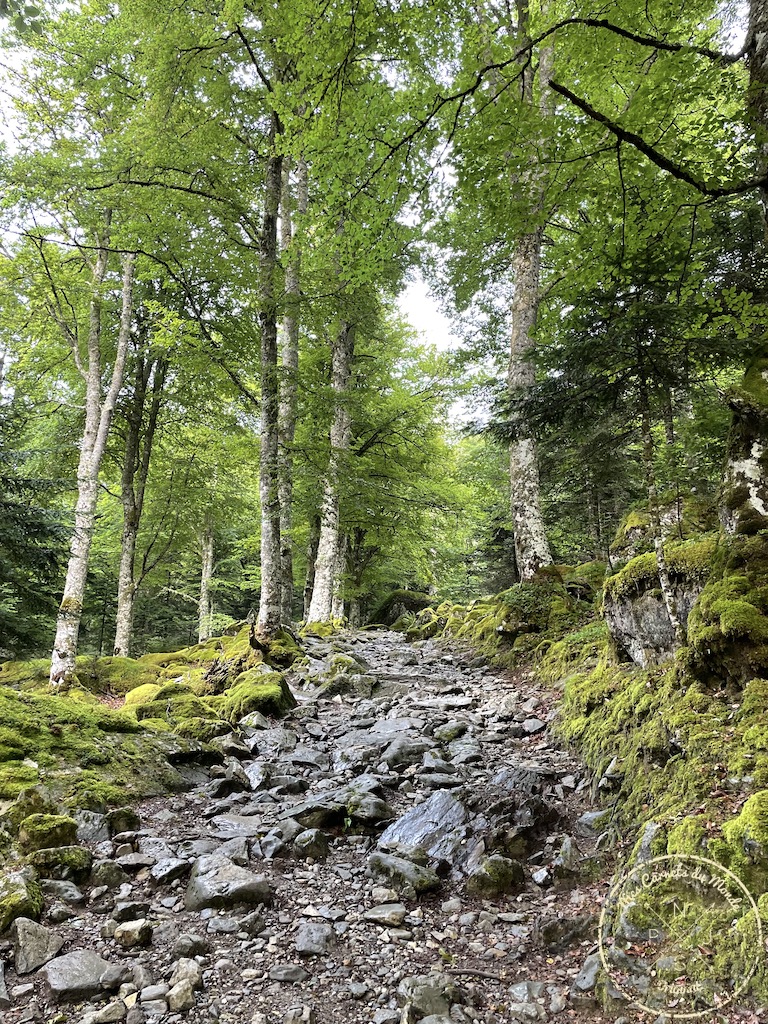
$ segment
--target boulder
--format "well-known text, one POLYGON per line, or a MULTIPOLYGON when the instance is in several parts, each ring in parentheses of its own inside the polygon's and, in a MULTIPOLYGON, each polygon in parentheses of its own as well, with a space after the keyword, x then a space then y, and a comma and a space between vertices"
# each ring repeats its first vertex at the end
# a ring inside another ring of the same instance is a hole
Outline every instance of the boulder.
POLYGON ((470 875, 467 881, 467 891, 475 895, 487 898, 494 898, 517 890, 525 883, 525 875, 522 865, 517 861, 497 855, 493 855, 482 860, 475 871, 470 875))
POLYGON ((101 991, 100 979, 110 965, 92 950, 76 950, 52 960, 42 968, 41 974, 55 1000, 84 1000, 96 995, 101 991))
POLYGON ((38 918, 42 910, 43 900, 41 889, 29 876, 26 872, 10 872, 0 875, 0 935, 12 924, 15 919, 22 917, 34 919, 38 918))
POLYGON ((210 854, 199 858, 194 864, 185 896, 185 906, 187 910, 199 910, 211 907, 219 908, 230 907, 242 904, 261 904, 269 902, 271 898, 270 885, 266 878, 234 864, 226 858, 217 854, 210 854))
POLYGON ((15 920, 12 926, 12 935, 14 946, 14 963, 17 974, 21 975, 31 973, 51 960, 57 955, 64 944, 64 939, 49 929, 29 919, 21 917, 15 920))
POLYGON ((439 876, 430 868, 416 864, 404 858, 377 851, 370 855, 367 862, 369 875, 376 880, 387 882, 400 891, 408 885, 417 893, 425 892, 439 888, 441 883, 439 876))

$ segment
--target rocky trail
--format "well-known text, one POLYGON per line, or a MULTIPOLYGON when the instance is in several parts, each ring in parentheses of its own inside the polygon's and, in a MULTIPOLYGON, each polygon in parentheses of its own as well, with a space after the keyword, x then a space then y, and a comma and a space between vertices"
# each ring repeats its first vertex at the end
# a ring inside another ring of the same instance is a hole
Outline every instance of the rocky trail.
POLYGON ((375 630, 306 641, 310 662, 289 678, 300 705, 279 723, 250 714, 239 734, 217 740, 222 763, 188 766, 190 791, 108 816, 78 811, 79 839, 93 852, 93 867, 84 881, 61 879, 44 882, 45 908, 41 924, 17 920, 1 952, 0 1015, 4 1023, 99 1024, 113 1021, 260 1024, 355 1022, 374 1024, 567 1020, 576 1014, 602 1020, 593 1000, 597 917, 610 873, 596 847, 589 787, 581 766, 549 734, 554 698, 525 673, 510 679, 460 650, 431 640, 409 645, 400 634, 375 630))

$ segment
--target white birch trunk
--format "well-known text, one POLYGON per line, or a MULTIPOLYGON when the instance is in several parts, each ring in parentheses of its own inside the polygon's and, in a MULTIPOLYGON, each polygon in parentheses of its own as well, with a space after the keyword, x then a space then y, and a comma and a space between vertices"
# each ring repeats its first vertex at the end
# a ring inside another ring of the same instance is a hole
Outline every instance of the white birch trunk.
POLYGON ((260 261, 260 281, 259 285, 261 350, 260 369, 261 384, 260 473, 259 487, 261 516, 261 587, 258 622, 259 631, 268 636, 277 632, 281 622, 281 596, 280 505, 278 463, 278 418, 279 408, 277 362, 277 306, 276 283, 278 257, 277 226, 282 184, 282 157, 274 152, 279 126, 278 118, 273 114, 271 132, 272 153, 267 161, 260 261))
POLYGON ((323 488, 320 537, 315 565, 314 587, 307 617, 307 622, 327 622, 332 619, 334 591, 339 561, 340 545, 339 515, 340 501, 339 487, 343 465, 351 443, 351 417, 345 400, 350 376, 354 345, 354 329, 344 322, 335 338, 332 349, 332 386, 335 402, 334 412, 330 433, 330 455, 323 488))
MULTIPOLYGON (((293 240, 294 247, 286 269, 285 287, 287 310, 283 320, 281 355, 282 374, 280 386, 278 421, 279 442, 278 459, 280 518, 281 615, 283 622, 291 622, 294 596, 292 528, 293 524, 293 445, 295 437, 297 413, 297 378, 299 358, 300 251, 293 238, 292 208, 290 182, 290 166, 284 168, 281 204, 281 249, 289 251, 293 240)), ((297 186, 296 209, 300 216, 306 214, 308 206, 308 175, 306 163, 302 159, 297 166, 297 186)))
POLYGON ((198 642, 202 643, 209 639, 211 635, 212 605, 211 600, 211 583, 213 576, 215 560, 215 543, 212 529, 208 525, 200 537, 201 559, 201 578, 198 603, 198 642))
POLYGON ((121 316, 114 364, 108 390, 102 401, 101 384, 101 331, 102 309, 101 290, 107 269, 108 252, 105 241, 99 252, 94 272, 93 291, 89 317, 88 348, 88 363, 86 372, 86 419, 77 474, 78 493, 73 534, 63 596, 60 606, 51 660, 50 681, 53 686, 69 683, 75 676, 77 648, 98 493, 100 468, 118 395, 122 385, 132 317, 132 301, 135 258, 131 253, 123 257, 121 316))

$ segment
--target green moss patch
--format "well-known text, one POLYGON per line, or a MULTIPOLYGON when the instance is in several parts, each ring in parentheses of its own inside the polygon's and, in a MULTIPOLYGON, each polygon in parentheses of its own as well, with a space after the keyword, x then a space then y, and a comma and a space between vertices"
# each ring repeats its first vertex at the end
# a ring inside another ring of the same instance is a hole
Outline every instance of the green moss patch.
MULTIPOLYGON (((681 579, 689 582, 704 581, 711 573, 717 545, 717 536, 714 534, 686 542, 665 545, 665 555, 671 579, 681 579)), ((659 586, 657 557, 654 552, 648 552, 632 559, 620 570, 606 580, 604 587, 605 596, 616 600, 636 595, 659 586)))
POLYGON ((22 850, 32 851, 76 844, 77 822, 68 816, 52 814, 38 814, 29 815, 21 822, 18 839, 22 850))

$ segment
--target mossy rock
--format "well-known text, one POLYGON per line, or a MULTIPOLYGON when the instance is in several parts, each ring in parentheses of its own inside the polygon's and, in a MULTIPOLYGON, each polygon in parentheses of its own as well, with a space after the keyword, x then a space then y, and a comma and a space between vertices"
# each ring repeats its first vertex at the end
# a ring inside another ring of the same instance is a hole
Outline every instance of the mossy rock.
POLYGON ((179 736, 201 742, 206 743, 218 736, 224 735, 232 731, 232 725, 227 721, 217 718, 208 718, 192 717, 181 721, 176 724, 173 731, 179 736))
POLYGON ((0 686, 6 686, 22 688, 36 688, 48 684, 50 673, 50 659, 34 659, 25 661, 11 661, 0 664, 0 686))
MULTIPOLYGON (((717 535, 711 534, 687 542, 666 544, 664 550, 670 578, 703 583, 712 572, 717 546, 717 535)), ((648 552, 632 559, 621 569, 606 580, 604 586, 605 597, 617 600, 633 596, 659 586, 657 558, 655 552, 648 552)))
POLYGON ((40 876, 50 878, 80 882, 88 878, 93 862, 93 855, 86 847, 71 845, 52 849, 43 849, 33 852, 29 857, 29 862, 33 866, 40 876))
POLYGON ((65 815, 45 814, 38 813, 28 816, 21 822, 18 839, 20 847, 27 852, 58 847, 74 845, 77 837, 77 821, 65 815))
POLYGON ((238 677, 238 681, 222 695, 208 698, 207 703, 216 713, 218 717, 234 725, 247 714, 257 711, 265 715, 283 716, 298 704, 281 674, 274 672, 266 676, 263 670, 255 669, 247 672, 238 677))
POLYGON ((419 592, 404 590, 396 590, 387 595, 372 611, 369 617, 369 622, 396 628, 395 624, 400 620, 410 619, 411 624, 415 615, 431 605, 434 600, 430 595, 419 592))
POLYGON ((125 706, 128 707, 151 702, 156 698, 162 687, 157 683, 145 683, 132 690, 126 695, 125 706))
POLYGON ((22 917, 38 920, 42 911, 43 903, 43 895, 39 885, 28 877, 26 872, 5 872, 0 875, 0 935, 6 932, 15 919, 22 917))

